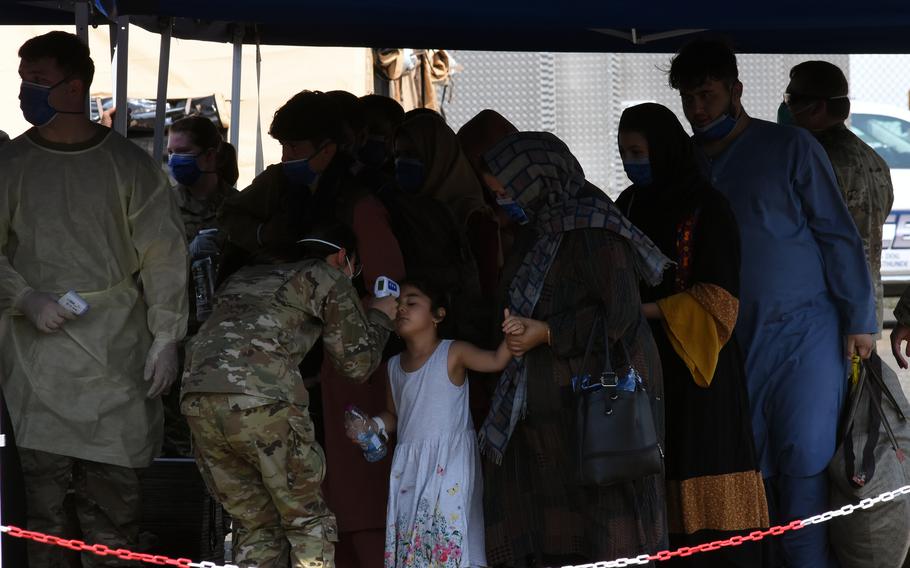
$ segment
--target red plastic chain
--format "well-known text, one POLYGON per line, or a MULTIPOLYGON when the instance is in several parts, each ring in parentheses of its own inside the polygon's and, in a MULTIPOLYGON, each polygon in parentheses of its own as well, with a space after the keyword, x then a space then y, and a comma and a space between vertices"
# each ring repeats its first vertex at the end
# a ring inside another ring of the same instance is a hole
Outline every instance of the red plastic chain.
POLYGON ((665 561, 675 557, 687 557, 697 553, 713 551, 722 548, 739 546, 747 542, 756 542, 761 540, 768 536, 778 536, 792 530, 799 530, 806 526, 802 520, 795 520, 786 525, 772 527, 766 530, 754 531, 748 535, 744 536, 735 536, 728 539, 720 540, 707 543, 692 547, 683 547, 673 551, 662 551, 649 556, 648 560, 665 561))
MULTIPOLYGON (((189 568, 193 565, 193 561, 185 558, 173 559, 166 556, 132 552, 125 549, 113 549, 101 544, 91 545, 76 539, 66 539, 33 531, 29 531, 15 526, 8 526, 5 532, 13 537, 29 539, 36 542, 64 547, 72 550, 92 553, 101 556, 115 556, 121 560, 138 561, 156 565, 173 566, 189 568)), ((698 553, 712 551, 727 547, 739 546, 747 542, 757 542, 768 536, 778 536, 792 530, 799 530, 805 526, 802 520, 796 520, 786 525, 772 527, 766 530, 755 531, 745 536, 735 536, 728 539, 715 541, 692 547, 683 547, 673 551, 662 551, 649 556, 648 560, 665 561, 677 557, 688 557, 698 553)))
POLYGON ((32 540, 36 542, 64 547, 72 550, 92 553, 101 556, 114 556, 122 560, 139 561, 151 564, 168 566, 189 567, 193 565, 193 561, 185 558, 173 559, 166 556, 132 552, 126 549, 113 549, 101 544, 89 544, 76 539, 66 539, 33 531, 29 531, 15 526, 7 526, 5 532, 13 537, 32 540))

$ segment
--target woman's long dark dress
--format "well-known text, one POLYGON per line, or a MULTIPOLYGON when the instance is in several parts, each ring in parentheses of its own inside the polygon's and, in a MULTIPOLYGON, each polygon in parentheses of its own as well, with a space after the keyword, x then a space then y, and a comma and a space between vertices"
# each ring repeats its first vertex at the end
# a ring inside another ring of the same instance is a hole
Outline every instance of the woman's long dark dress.
MULTIPOLYGON (((697 385, 689 369, 673 348, 662 321, 651 321, 651 328, 659 350, 664 380, 667 438, 666 463, 668 517, 671 547, 690 546, 739 534, 767 526, 767 507, 754 447, 742 356, 735 333, 720 351, 716 371, 708 389, 697 385)), ((617 206, 679 266, 683 264, 679 248, 682 223, 692 220, 691 270, 683 282, 677 282, 677 268, 669 269, 658 287, 641 287, 642 302, 655 302, 681 292, 698 283, 718 286, 735 298, 739 291, 740 249, 737 225, 725 197, 708 187, 696 191, 684 210, 658 212, 643 193, 648 190, 631 187, 617 199, 617 206)), ((762 566, 761 546, 754 543, 673 561, 676 566, 762 566)))
MULTIPOLYGON (((569 386, 571 375, 579 370, 597 309, 606 308, 606 322, 611 345, 623 338, 637 369, 647 383, 662 436, 662 381, 657 350, 649 328, 641 314, 638 281, 631 248, 626 241, 605 229, 580 229, 565 234, 532 317, 550 323, 553 346, 542 345, 527 353, 528 385, 527 416, 517 424, 500 465, 486 464, 484 501, 487 530, 487 553, 490 566, 531 567, 608 560, 662 550, 667 545, 663 475, 657 475, 637 481, 599 488, 584 488, 573 482, 574 466, 571 456, 575 414, 574 397, 569 386)), ((502 281, 507 287, 535 237, 532 230, 521 231, 504 267, 502 281)), ((587 364, 590 371, 603 369, 603 356, 587 364)), ((594 344, 603 345, 603 339, 596 339, 594 344)))

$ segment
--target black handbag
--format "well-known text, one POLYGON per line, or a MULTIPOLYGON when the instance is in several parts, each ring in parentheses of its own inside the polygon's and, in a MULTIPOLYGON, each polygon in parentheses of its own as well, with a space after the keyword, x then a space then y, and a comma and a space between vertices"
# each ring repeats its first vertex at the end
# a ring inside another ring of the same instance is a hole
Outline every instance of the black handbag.
POLYGON ((599 314, 593 326, 579 374, 572 378, 572 388, 576 398, 576 434, 578 479, 581 484, 601 486, 630 481, 661 473, 664 455, 657 433, 650 400, 641 378, 632 365, 626 346, 619 340, 625 359, 619 373, 612 368, 609 342, 603 315, 599 314), (599 322, 604 329, 605 357, 604 371, 594 377, 587 373, 587 365, 591 353, 599 322))

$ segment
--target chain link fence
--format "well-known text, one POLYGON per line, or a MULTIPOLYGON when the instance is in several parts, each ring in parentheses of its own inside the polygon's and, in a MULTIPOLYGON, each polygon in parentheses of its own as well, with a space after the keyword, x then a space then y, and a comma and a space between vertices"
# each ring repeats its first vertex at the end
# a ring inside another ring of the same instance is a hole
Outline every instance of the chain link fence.
MULTIPOLYGON (((648 101, 661 103, 674 111, 688 131, 688 124, 683 117, 678 93, 669 87, 667 77, 671 54, 593 54, 454 51, 453 56, 464 69, 453 78, 453 86, 447 90, 444 109, 449 124, 456 130, 479 111, 488 108, 495 109, 514 122, 519 129, 551 131, 564 139, 579 159, 589 179, 614 197, 628 185, 616 148, 617 125, 623 109, 633 104, 648 101)), ((744 106, 753 117, 774 121, 781 98, 789 79, 789 70, 797 63, 811 59, 827 60, 842 67, 851 83, 851 96, 855 101, 876 102, 907 109, 910 84, 910 55, 797 55, 742 54, 738 56, 740 77, 744 85, 744 106)))

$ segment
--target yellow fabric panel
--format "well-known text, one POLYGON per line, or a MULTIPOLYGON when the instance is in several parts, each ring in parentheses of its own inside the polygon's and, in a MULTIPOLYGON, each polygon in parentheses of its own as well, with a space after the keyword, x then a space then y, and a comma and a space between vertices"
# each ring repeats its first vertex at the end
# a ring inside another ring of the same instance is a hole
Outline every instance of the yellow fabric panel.
POLYGON ((672 346, 689 369, 697 385, 706 388, 710 386, 716 369, 720 350, 723 346, 715 320, 690 293, 684 292, 656 301, 664 317, 663 325, 672 346))

